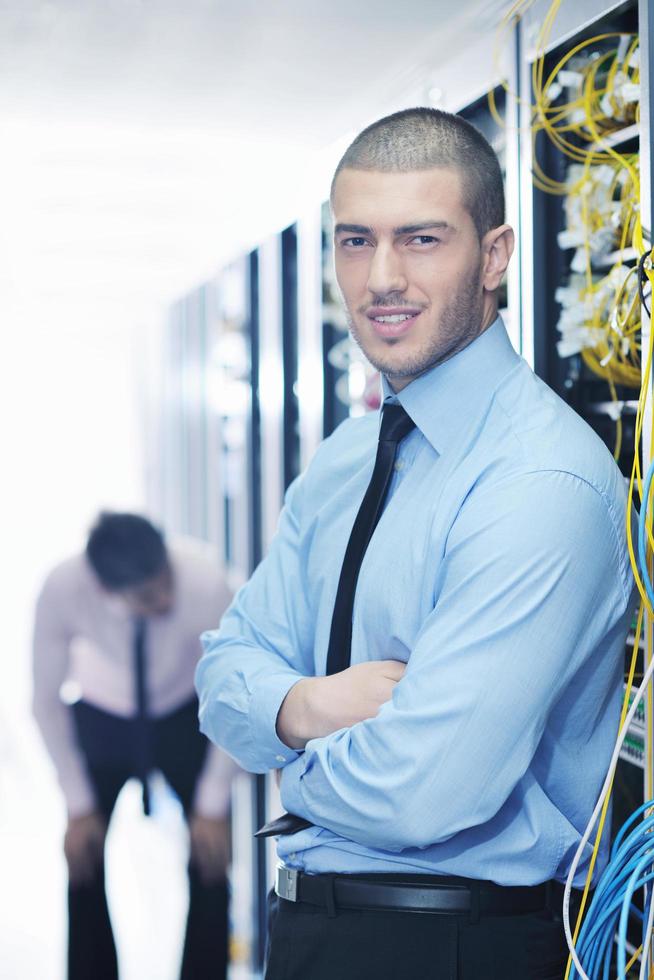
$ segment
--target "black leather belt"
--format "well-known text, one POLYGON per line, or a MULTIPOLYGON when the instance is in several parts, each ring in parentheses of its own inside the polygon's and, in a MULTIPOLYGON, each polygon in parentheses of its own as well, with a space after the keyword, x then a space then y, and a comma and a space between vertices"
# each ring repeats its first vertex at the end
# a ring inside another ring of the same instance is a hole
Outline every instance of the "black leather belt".
POLYGON ((490 882, 469 881, 444 877, 441 884, 434 876, 411 876, 381 876, 379 881, 372 880, 374 876, 311 875, 279 865, 276 872, 275 892, 281 899, 329 908, 409 911, 414 912, 463 914, 473 912, 478 915, 520 915, 551 907, 552 898, 557 906, 563 895, 563 886, 556 882, 550 882, 535 886, 500 886, 490 882))

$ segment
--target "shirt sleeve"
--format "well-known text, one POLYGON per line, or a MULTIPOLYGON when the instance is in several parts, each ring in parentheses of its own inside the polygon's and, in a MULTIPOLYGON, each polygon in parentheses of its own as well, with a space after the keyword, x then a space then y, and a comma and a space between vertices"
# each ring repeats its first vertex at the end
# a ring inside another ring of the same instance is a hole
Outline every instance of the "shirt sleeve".
POLYGON ((303 586, 299 545, 299 518, 303 476, 299 477, 288 490, 276 534, 268 553, 224 616, 219 630, 203 634, 204 655, 197 668, 196 683, 200 704, 199 713, 201 730, 214 742, 222 747, 247 771, 260 773, 287 763, 299 755, 277 737, 275 725, 281 704, 291 687, 304 676, 312 674, 313 628, 306 591, 303 586))
POLYGON ((80 816, 92 812, 96 807, 95 797, 87 773, 83 757, 77 745, 70 708, 61 701, 60 689, 67 676, 69 662, 71 635, 67 625, 65 611, 68 599, 58 580, 56 570, 46 581, 36 604, 33 640, 33 712, 48 752, 54 764, 70 817, 80 816))
MULTIPOLYGON (((435 585, 434 609, 420 629, 403 678, 376 717, 309 742, 303 755, 283 769, 281 799, 288 810, 357 843, 392 851, 428 846, 488 821, 499 811, 529 767, 554 705, 611 630, 626 630, 625 615, 631 600, 623 532, 614 508, 591 486, 566 472, 540 472, 472 491, 453 524, 435 585)), ((607 690, 615 680, 615 662, 592 665, 605 673, 607 690)))

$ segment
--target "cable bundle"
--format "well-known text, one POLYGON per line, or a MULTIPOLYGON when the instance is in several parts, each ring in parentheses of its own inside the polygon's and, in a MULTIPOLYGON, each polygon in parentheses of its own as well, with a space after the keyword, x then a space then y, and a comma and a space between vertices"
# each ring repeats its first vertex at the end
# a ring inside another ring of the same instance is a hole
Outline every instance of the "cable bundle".
POLYGON ((636 233, 637 199, 631 172, 638 172, 638 158, 633 156, 631 169, 614 162, 593 166, 572 165, 568 170, 573 176, 580 171, 582 178, 568 196, 565 204, 567 228, 557 236, 560 247, 577 249, 570 265, 571 273, 567 286, 558 288, 555 297, 562 307, 558 327, 561 337, 556 349, 563 358, 580 352, 589 369, 608 382, 611 388, 616 384, 639 388, 641 383, 640 334, 641 323, 637 269, 623 264, 623 254, 636 233), (609 273, 599 276, 595 269, 598 263, 609 265, 609 273))
MULTIPOLYGON (((611 414, 616 423, 615 459, 620 457, 622 442, 621 403, 615 386, 641 387, 641 319, 635 270, 625 263, 643 253, 639 212, 640 182, 637 154, 620 154, 612 144, 611 135, 639 119, 640 56, 638 35, 610 31, 576 43, 548 73, 545 69, 545 55, 562 0, 553 0, 542 22, 536 43, 537 54, 532 65, 532 100, 517 99, 528 107, 532 142, 532 168, 534 185, 548 194, 564 196, 567 227, 558 239, 561 248, 575 248, 568 281, 555 295, 562 307, 558 328, 562 336, 557 347, 561 357, 580 354, 589 371, 606 381, 616 410, 611 414), (564 181, 550 176, 539 159, 541 133, 570 161, 564 181)), ((534 0, 517 0, 504 17, 498 36, 496 57, 505 32, 533 6, 534 0)), ((488 99, 493 116, 501 122, 492 92, 488 99)))
MULTIPOLYGON (((620 154, 610 134, 639 119, 640 60, 637 35, 612 32, 587 39, 572 47, 549 74, 545 75, 545 55, 562 0, 553 0, 540 26, 532 70, 533 101, 522 99, 504 83, 505 92, 528 109, 532 136, 534 184, 545 192, 566 197, 567 227, 559 243, 562 248, 576 248, 569 282, 556 292, 562 306, 560 355, 580 354, 588 368, 607 381, 616 407, 616 458, 620 450, 621 424, 615 384, 640 388, 635 424, 634 450, 626 517, 627 540, 634 578, 641 598, 617 741, 601 793, 573 860, 566 883, 563 916, 570 956, 565 977, 583 980, 608 980, 616 937, 618 980, 622 980, 640 957, 639 980, 654 978, 649 956, 654 912, 651 889, 645 893, 642 944, 627 962, 627 925, 634 893, 647 886, 654 876, 654 800, 641 806, 625 824, 614 843, 608 865, 598 883, 591 905, 583 918, 604 829, 618 759, 631 724, 646 693, 651 707, 654 659, 650 660, 638 691, 631 693, 645 614, 650 630, 654 614, 654 590, 649 572, 654 546, 649 502, 654 466, 643 485, 640 460, 641 438, 650 389, 654 343, 654 332, 649 332, 647 353, 641 368, 641 309, 650 317, 643 286, 654 283, 652 244, 646 241, 640 218, 640 186, 637 154, 620 154), (536 154, 538 133, 543 133, 569 161, 566 181, 558 181, 545 172, 536 154), (595 831, 579 914, 573 933, 569 915, 572 884, 595 831), (638 561, 632 537, 632 514, 636 491, 641 500, 638 561), (636 268, 626 264, 632 257, 639 260, 636 268)), ((533 4, 535 0, 516 0, 502 21, 496 44, 496 64, 505 35, 533 4)), ((647 772, 654 770, 651 739, 647 739, 647 772)), ((488 98, 493 117, 502 124, 492 91, 488 98)), ((654 429, 650 430, 649 458, 654 458, 654 429)))
POLYGON ((590 166, 624 160, 610 145, 606 137, 638 118, 640 88, 638 46, 638 36, 611 32, 585 40, 576 45, 561 59, 548 76, 544 79, 544 53, 534 61, 532 72, 533 101, 532 110, 532 126, 534 157, 533 169, 535 185, 547 193, 565 195, 579 191, 587 176, 568 173, 568 181, 561 182, 549 176, 540 165, 536 155, 536 138, 539 132, 544 131, 549 139, 567 158, 576 163, 590 166), (566 91, 565 101, 559 101, 566 91), (608 50, 600 50, 608 44, 608 50))
POLYGON ((638 820, 654 807, 654 801, 650 801, 639 808, 622 827, 615 840, 609 862, 599 881, 576 944, 576 955, 583 966, 581 974, 573 964, 569 978, 587 977, 591 980, 609 980, 617 930, 617 979, 623 980, 640 955, 641 961, 639 980, 648 976, 648 955, 642 956, 642 950, 648 950, 652 935, 654 905, 649 891, 648 905, 649 909, 646 919, 633 902, 634 893, 654 879, 653 865, 654 861, 654 815, 638 820), (627 926, 630 912, 643 920, 642 944, 635 954, 628 958, 627 947, 627 926))
MULTIPOLYGON (((617 402, 616 384, 639 388, 641 380, 640 347, 640 311, 635 271, 624 265, 625 249, 634 245, 639 234, 638 200, 640 195, 638 154, 619 154, 607 141, 607 136, 639 117, 639 52, 637 35, 607 33, 576 44, 544 78, 544 55, 534 61, 532 76, 533 88, 532 127, 534 185, 549 194, 565 195, 566 229, 558 238, 561 248, 577 247, 570 266, 571 274, 558 327, 562 336, 558 351, 563 357, 579 351, 588 369, 608 382, 612 399, 617 402), (537 157, 537 136, 541 131, 571 162, 564 183, 547 176, 537 157), (609 272, 601 275, 596 267, 608 264, 609 272)), ((615 453, 619 455, 621 436, 619 418, 615 453)))
MULTIPOLYGON (((574 858, 567 880, 564 902, 564 924, 572 959, 567 975, 572 980, 609 980, 615 938, 617 942, 617 980, 626 980, 630 968, 640 958, 639 980, 649 977, 650 949, 654 925, 654 895, 648 885, 654 878, 654 800, 646 802, 633 813, 616 836, 607 866, 599 879, 592 902, 581 926, 577 922, 576 936, 572 935, 569 917, 569 904, 572 885, 578 866, 596 822, 600 819, 584 894, 586 898, 598 849, 620 751, 639 704, 646 692, 654 670, 654 658, 650 663, 627 712, 643 618, 644 603, 639 612, 633 656, 617 742, 601 794, 574 858), (637 914, 643 921, 642 943, 628 960, 627 929, 630 913, 637 914), (633 903, 633 896, 639 889, 645 889, 643 904, 647 914, 642 914, 633 903)), ((654 468, 653 462, 644 481, 638 531, 638 563, 640 574, 639 582, 650 614, 654 604, 654 587, 648 566, 648 544, 654 544, 649 514, 654 468)))

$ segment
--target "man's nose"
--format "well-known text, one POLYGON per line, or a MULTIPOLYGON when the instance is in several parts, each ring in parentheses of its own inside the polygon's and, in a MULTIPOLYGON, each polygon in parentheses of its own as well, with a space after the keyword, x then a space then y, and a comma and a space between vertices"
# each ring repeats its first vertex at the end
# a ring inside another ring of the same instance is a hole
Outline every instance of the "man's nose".
POLYGON ((401 257, 392 246, 379 244, 375 249, 370 265, 367 285, 370 292, 379 296, 395 292, 403 293, 407 288, 407 280, 401 257))

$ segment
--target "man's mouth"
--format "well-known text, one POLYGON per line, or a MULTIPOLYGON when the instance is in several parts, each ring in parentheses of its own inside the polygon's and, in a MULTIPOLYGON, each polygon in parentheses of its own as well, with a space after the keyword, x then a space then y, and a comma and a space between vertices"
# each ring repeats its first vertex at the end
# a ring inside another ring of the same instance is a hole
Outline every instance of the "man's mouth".
POLYGON ((417 308, 405 308, 394 309, 382 308, 372 308, 367 311, 367 315, 371 322, 375 333, 382 338, 395 338, 405 335, 422 311, 417 308))

